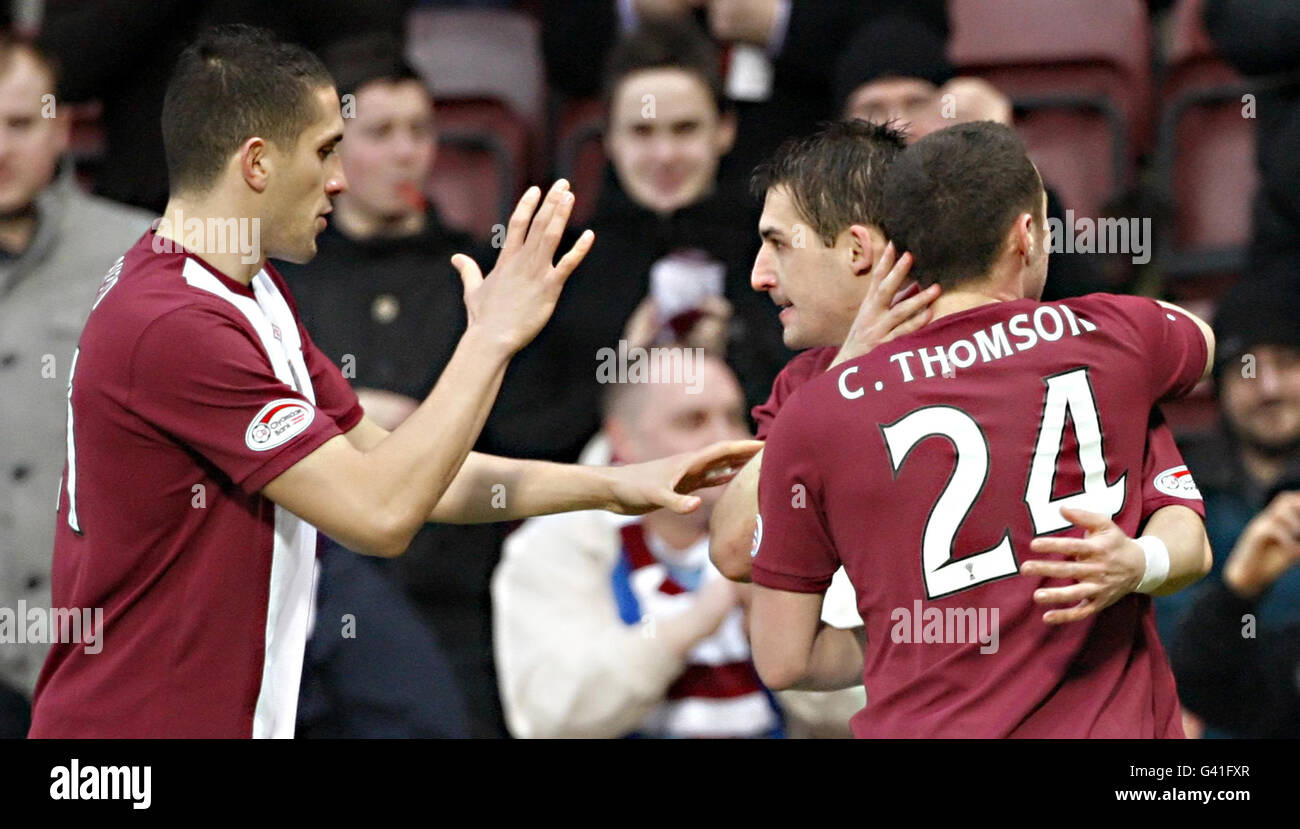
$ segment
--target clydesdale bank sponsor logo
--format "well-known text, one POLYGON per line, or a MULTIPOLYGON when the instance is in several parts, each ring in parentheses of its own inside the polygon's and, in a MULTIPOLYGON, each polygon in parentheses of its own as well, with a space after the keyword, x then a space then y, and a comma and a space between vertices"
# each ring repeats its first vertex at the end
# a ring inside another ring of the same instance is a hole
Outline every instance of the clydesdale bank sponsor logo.
POLYGON ((314 419, 315 409, 304 400, 292 398, 282 398, 267 404, 260 410, 250 423, 245 436, 247 447, 255 451, 264 451, 280 446, 305 431, 314 419))

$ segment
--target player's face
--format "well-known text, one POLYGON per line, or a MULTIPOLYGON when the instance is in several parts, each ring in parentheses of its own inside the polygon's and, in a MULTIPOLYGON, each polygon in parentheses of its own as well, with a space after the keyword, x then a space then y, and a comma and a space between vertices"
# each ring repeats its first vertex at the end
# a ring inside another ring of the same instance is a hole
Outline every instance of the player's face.
POLYGON ((755 290, 768 293, 773 301, 783 309, 780 314, 785 345, 792 349, 839 345, 847 335, 862 301, 866 280, 856 279, 852 269, 851 237, 846 232, 829 248, 799 214, 785 186, 768 189, 759 225, 759 233, 763 240, 751 274, 751 285, 755 290))
POLYGON ((1221 401, 1227 421, 1235 434, 1248 444, 1266 452, 1295 451, 1300 443, 1300 350, 1280 345, 1259 345, 1248 352, 1255 357, 1255 369, 1253 378, 1232 364, 1222 373, 1221 401))
POLYGON ((666 214, 699 201, 713 189, 720 158, 730 150, 735 134, 733 118, 721 116, 706 85, 691 73, 679 69, 665 68, 639 71, 628 76, 620 83, 611 100, 605 148, 623 189, 634 202, 651 211, 666 214))
POLYGON ((268 143, 274 173, 267 182, 267 203, 261 235, 265 248, 265 255, 296 263, 305 263, 315 256, 317 235, 326 228, 325 215, 332 210, 332 199, 347 190, 347 182, 335 147, 343 137, 343 123, 338 95, 332 87, 322 87, 314 93, 318 116, 300 135, 292 151, 284 152, 268 143))
POLYGON ((43 101, 41 96, 54 93, 50 77, 26 51, 19 49, 14 52, 14 58, 7 70, 0 78, 0 213, 9 213, 27 207, 51 181, 59 158, 67 147, 69 124, 67 114, 61 114, 52 97, 43 101))
POLYGON ((907 134, 909 143, 948 124, 940 116, 938 87, 925 79, 910 77, 887 77, 861 85, 851 93, 845 103, 844 117, 885 123, 895 119, 907 125, 907 134))
MULTIPOLYGON (((642 462, 700 449, 718 441, 743 439, 751 437, 745 415, 744 398, 736 379, 726 364, 716 358, 691 356, 692 377, 683 375, 684 382, 647 383, 637 394, 638 411, 629 418, 623 437, 615 447, 618 457, 628 462, 642 462)), ((713 503, 720 494, 718 487, 699 491, 705 505, 713 503)))
POLYGON ((338 152, 349 186, 348 192, 340 197, 340 205, 376 221, 389 222, 423 210, 422 193, 436 155, 433 101, 418 80, 398 82, 374 81, 361 87, 356 96, 354 116, 346 119, 346 141, 341 144, 338 152))

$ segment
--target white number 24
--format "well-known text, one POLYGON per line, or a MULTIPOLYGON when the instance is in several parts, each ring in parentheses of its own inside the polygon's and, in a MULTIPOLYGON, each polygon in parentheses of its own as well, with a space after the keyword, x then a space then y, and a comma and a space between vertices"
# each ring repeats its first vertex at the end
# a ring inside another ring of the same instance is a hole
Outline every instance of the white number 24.
MULTIPOLYGON (((922 562, 927 598, 937 598, 1016 574, 1019 570, 1008 529, 996 546, 958 559, 952 555, 955 536, 987 482, 989 463, 989 445, 978 423, 964 411, 950 406, 930 406, 912 412, 892 424, 882 427, 895 477, 913 448, 924 439, 938 435, 952 441, 957 454, 952 475, 931 511, 922 535, 922 562)), ((1071 526, 1060 514, 1060 507, 1079 507, 1113 516, 1123 508, 1127 473, 1111 484, 1106 483, 1107 474, 1100 423, 1087 370, 1082 368, 1045 378, 1046 392, 1038 435, 1023 500, 1028 507, 1036 536, 1071 526), (1082 492, 1052 500, 1052 489, 1067 412, 1073 417, 1084 484, 1082 492)))

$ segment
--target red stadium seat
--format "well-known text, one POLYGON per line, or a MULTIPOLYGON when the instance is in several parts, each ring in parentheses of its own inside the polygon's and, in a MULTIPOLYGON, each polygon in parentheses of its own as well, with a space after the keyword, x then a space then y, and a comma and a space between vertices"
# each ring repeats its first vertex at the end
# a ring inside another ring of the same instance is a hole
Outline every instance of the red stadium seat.
POLYGON ((534 137, 540 136, 545 113, 546 86, 539 25, 534 17, 524 12, 502 9, 460 9, 416 8, 407 17, 407 57, 433 91, 435 98, 494 98, 505 102, 525 119, 534 137))
POLYGON ((63 115, 71 119, 69 148, 68 153, 76 168, 78 181, 87 190, 91 189, 96 168, 105 155, 106 147, 102 117, 102 105, 97 101, 75 104, 58 104, 64 111, 63 115))
POLYGON ((1173 10, 1170 48, 1161 89, 1161 118, 1158 143, 1157 172, 1160 190, 1169 208, 1170 222, 1162 236, 1168 241, 1162 253, 1163 270, 1173 279, 1200 278, 1239 271, 1250 234, 1251 203, 1258 179, 1255 158, 1255 119, 1243 117, 1245 87, 1242 77, 1220 58, 1202 23, 1203 0, 1182 0, 1173 10))
POLYGON ((444 99, 436 102, 436 120, 438 131, 438 155, 425 191, 450 225, 461 227, 482 239, 490 238, 494 224, 504 224, 515 201, 527 185, 529 130, 527 124, 501 101, 482 99, 444 99))
POLYGON ((1053 107, 1016 117, 1016 128, 1025 141, 1031 158, 1039 169, 1047 186, 1055 190, 1066 208, 1073 209, 1078 216, 1097 217, 1108 215, 1107 205, 1122 194, 1129 167, 1116 159, 1112 129, 1093 113, 1071 109, 1058 109, 1053 107))
POLYGON ((963 71, 984 77, 1010 96, 1017 106, 1017 122, 1046 179, 1060 191, 1065 205, 1090 216, 1099 216, 1106 201, 1132 184, 1132 162, 1150 141, 1150 24, 1141 0, 1090 0, 1081 3, 1056 0, 949 0, 953 32, 949 47, 951 60, 963 71))
POLYGON ((606 159, 603 146, 603 133, 605 121, 604 105, 600 99, 580 99, 566 102, 560 106, 555 137, 555 175, 569 179, 576 198, 572 224, 578 227, 589 220, 597 204, 605 174, 606 159))

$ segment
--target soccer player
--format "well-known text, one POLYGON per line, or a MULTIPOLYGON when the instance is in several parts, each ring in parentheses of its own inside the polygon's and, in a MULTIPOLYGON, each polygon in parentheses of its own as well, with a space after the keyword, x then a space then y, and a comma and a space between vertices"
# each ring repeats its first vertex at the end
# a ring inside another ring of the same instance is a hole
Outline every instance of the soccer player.
POLYGON ((927 136, 899 155, 887 173, 884 228, 915 259, 912 270, 920 285, 943 285, 930 323, 808 381, 785 403, 770 432, 759 487, 760 514, 751 630, 756 664, 769 687, 827 689, 864 681, 871 703, 852 720, 857 736, 1183 736, 1172 675, 1156 637, 1149 593, 1175 590, 1203 575, 1210 563, 1203 543, 1171 551, 1148 534, 1105 560, 1093 558, 1118 533, 1135 536, 1141 520, 1143 454, 1151 408, 1161 399, 1184 394, 1209 371, 1214 339, 1206 324, 1172 306, 1144 298, 1100 295, 1040 304, 1049 244, 1042 184, 1019 139, 1006 127, 984 122, 953 127, 927 136), (856 589, 864 631, 838 631, 819 624, 822 595, 841 561, 856 589), (1046 599, 1092 606, 1073 625, 1046 625, 1037 603, 1046 599))
MULTIPOLYGON (((918 328, 930 319, 928 305, 941 290, 938 284, 890 306, 907 273, 910 258, 904 256, 891 271, 895 257, 882 232, 885 173, 904 145, 904 136, 890 126, 851 120, 830 124, 810 136, 788 142, 755 174, 754 189, 766 201, 759 232, 765 241, 753 267, 753 287, 786 309, 782 317, 786 342, 791 348, 807 348, 779 374, 767 402, 754 410, 759 438, 765 438, 782 405, 800 386, 832 366, 918 328)), ((1162 538, 1177 556, 1203 554, 1206 546, 1200 498, 1193 485, 1182 491, 1156 487, 1158 482, 1179 474, 1191 481, 1169 429, 1157 418, 1149 429, 1142 483, 1142 518, 1148 533, 1162 538)), ((711 556, 716 566, 734 580, 749 581, 757 508, 757 484, 763 456, 760 451, 728 486, 715 507, 711 522, 711 556)), ((851 609, 855 601, 841 576, 828 592, 825 619, 843 628, 861 624, 851 609)), ((1087 601, 1077 607, 1047 610, 1044 618, 1057 624, 1083 618, 1100 608, 1087 601)), ((1130 539, 1111 533, 1109 555, 1122 555, 1130 539)), ((1047 604, 1061 595, 1048 593, 1047 604)))
POLYGON ((298 322, 291 298, 268 256, 302 263, 311 258, 332 199, 347 187, 334 149, 344 132, 339 100, 328 72, 313 55, 257 29, 234 25, 208 31, 179 58, 164 104, 163 127, 171 194, 166 214, 106 275, 74 357, 69 388, 67 462, 59 498, 52 584, 56 607, 103 609, 102 626, 52 648, 37 687, 31 736, 292 737, 310 604, 318 529, 360 553, 398 556, 424 521, 497 521, 568 509, 603 508, 635 514, 663 506, 686 512, 700 505, 688 490, 726 477, 726 469, 758 448, 745 441, 620 469, 570 467, 481 456, 470 452, 510 358, 546 323, 565 279, 593 242, 587 234, 553 266, 553 256, 574 201, 561 180, 544 196, 531 187, 512 214, 497 265, 486 280, 468 257, 457 257, 470 322, 430 397, 392 434, 367 419, 348 385, 298 322))

